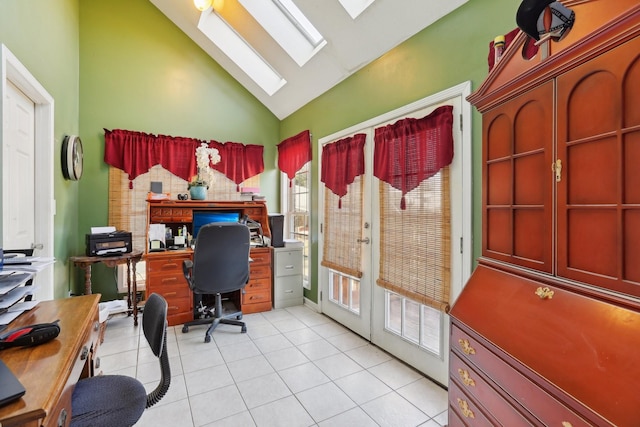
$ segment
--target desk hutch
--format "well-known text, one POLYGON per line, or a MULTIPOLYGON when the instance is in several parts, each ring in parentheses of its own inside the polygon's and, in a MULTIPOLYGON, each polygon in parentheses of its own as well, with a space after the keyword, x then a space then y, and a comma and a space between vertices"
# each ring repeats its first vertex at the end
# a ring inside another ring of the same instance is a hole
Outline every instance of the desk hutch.
POLYGON ((640 107, 640 6, 637 0, 566 0, 561 3, 575 11, 575 24, 564 40, 550 42, 548 57, 526 60, 520 55, 527 36, 521 33, 469 101, 482 113, 483 133, 482 255, 475 271, 452 308, 449 396, 449 426, 497 425, 514 426, 631 426, 640 424, 640 366, 637 355, 640 344, 640 107))
MULTIPOLYGON (((150 294, 155 292, 163 296, 168 302, 168 322, 170 326, 181 324, 193 320, 193 296, 184 277, 182 267, 183 260, 191 259, 193 251, 189 248, 182 250, 170 250, 159 252, 147 252, 144 257, 146 261, 146 290, 150 294)), ((265 201, 148 201, 147 224, 162 224, 173 229, 173 234, 177 235, 178 229, 185 225, 189 234, 193 234, 193 213, 198 211, 227 212, 238 213, 240 218, 245 216, 261 225, 264 236, 271 237, 268 221, 268 215, 265 201)), ((250 253, 252 260, 250 267, 250 280, 236 302, 244 314, 271 310, 272 304, 271 281, 271 248, 252 246, 250 253)))

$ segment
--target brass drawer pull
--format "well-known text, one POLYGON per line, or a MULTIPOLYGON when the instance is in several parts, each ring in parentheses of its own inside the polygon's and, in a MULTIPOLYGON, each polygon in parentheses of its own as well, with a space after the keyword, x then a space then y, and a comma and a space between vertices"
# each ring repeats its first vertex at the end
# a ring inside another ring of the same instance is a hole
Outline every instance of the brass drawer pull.
POLYGON ((466 339, 459 339, 458 342, 462 349, 464 353, 468 355, 472 355, 476 354, 476 353, 475 349, 471 346, 469 341, 466 339))
POLYGON ((538 287, 535 293, 536 295, 542 299, 552 299, 553 296, 555 292, 547 287, 538 287))
POLYGON ((162 280, 162 283, 175 282, 177 281, 177 278, 175 277, 171 277, 167 278, 163 278, 162 280))
POLYGON ((466 386, 468 386, 475 387, 476 383, 475 382, 470 376, 468 371, 460 368, 458 368, 458 372, 461 379, 466 386))
POLYGON ((469 418, 475 419, 475 416, 473 412, 469 407, 468 402, 459 398, 457 398, 458 405, 461 410, 464 417, 469 418))
POLYGON ((572 427, 572 424, 571 423, 567 421, 563 421, 562 423, 562 427, 572 427))

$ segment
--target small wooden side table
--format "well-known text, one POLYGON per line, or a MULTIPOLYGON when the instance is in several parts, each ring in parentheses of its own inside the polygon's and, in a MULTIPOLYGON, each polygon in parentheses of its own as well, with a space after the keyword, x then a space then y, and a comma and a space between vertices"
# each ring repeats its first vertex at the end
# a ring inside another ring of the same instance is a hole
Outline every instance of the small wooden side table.
POLYGON ((128 308, 134 319, 134 326, 138 325, 137 295, 136 264, 142 259, 143 251, 131 251, 133 252, 110 256, 75 256, 68 258, 77 267, 85 269, 85 294, 92 294, 91 273, 91 265, 98 263, 102 263, 109 267, 113 267, 127 263, 127 289, 128 293, 127 298, 128 308))

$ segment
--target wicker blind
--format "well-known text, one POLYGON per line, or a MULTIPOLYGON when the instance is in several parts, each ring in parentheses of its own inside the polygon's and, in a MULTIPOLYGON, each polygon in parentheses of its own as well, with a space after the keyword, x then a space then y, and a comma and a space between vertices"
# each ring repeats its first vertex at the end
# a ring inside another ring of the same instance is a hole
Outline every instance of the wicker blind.
MULTIPOLYGON (((133 181, 133 189, 129 188, 128 174, 115 167, 109 167, 109 192, 108 225, 114 226, 119 230, 131 231, 133 248, 139 250, 146 250, 147 197, 151 182, 163 182, 163 193, 170 193, 171 200, 176 200, 178 194, 188 194, 187 182, 158 165, 153 167, 150 171, 137 177, 133 181)), ((241 193, 236 191, 236 184, 218 171, 214 171, 215 179, 208 191, 207 200, 242 200, 241 193)), ((260 188, 260 183, 259 175, 244 181, 244 187, 260 188)))
POLYGON ((341 209, 339 204, 340 198, 325 186, 324 191, 324 223, 323 228, 324 238, 322 266, 336 270, 342 273, 356 277, 362 277, 361 256, 361 250, 362 244, 357 241, 361 238, 362 228, 363 194, 364 182, 362 176, 358 176, 348 187, 348 192, 342 199, 341 209))
POLYGON ((381 181, 379 187, 381 218, 380 269, 377 284, 389 290, 445 312, 449 311, 450 279, 450 222, 449 167, 444 167, 438 174, 424 181, 416 188, 405 195, 406 210, 399 209, 402 192, 381 181))

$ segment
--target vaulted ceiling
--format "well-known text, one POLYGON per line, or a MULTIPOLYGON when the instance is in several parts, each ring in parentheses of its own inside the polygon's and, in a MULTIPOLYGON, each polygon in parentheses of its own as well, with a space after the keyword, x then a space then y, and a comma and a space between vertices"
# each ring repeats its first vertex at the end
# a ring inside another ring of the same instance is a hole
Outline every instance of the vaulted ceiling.
POLYGON ((281 13, 288 0, 216 0, 213 7, 201 12, 196 9, 192 0, 149 0, 229 73, 279 118, 283 119, 388 51, 468 1, 458 0, 292 0, 294 11, 296 6, 322 37, 323 41, 319 42, 308 33, 298 39, 289 30, 304 27, 296 22, 292 23, 281 13), (303 49, 298 55, 286 52, 286 48, 303 49), (309 39, 312 45, 305 51, 304 47, 309 39))

